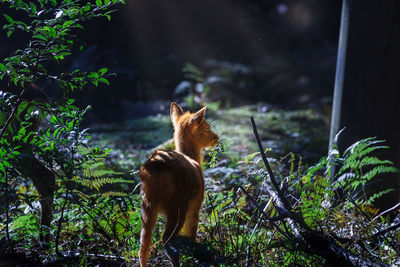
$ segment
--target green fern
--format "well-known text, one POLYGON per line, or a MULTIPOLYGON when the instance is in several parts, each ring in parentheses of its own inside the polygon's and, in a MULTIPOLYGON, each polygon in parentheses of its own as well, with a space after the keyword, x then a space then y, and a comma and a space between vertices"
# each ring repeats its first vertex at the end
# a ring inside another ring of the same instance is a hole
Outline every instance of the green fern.
POLYGON ((371 196, 368 199, 365 203, 365 204, 370 205, 372 205, 376 199, 381 198, 379 197, 383 197, 382 196, 394 191, 394 189, 387 189, 382 191, 381 191, 377 193, 375 193, 371 196))
POLYGON ((345 150, 343 158, 341 158, 342 166, 338 172, 336 181, 334 185, 336 187, 342 187, 346 189, 349 189, 353 196, 360 196, 356 198, 356 202, 362 204, 371 204, 380 197, 393 191, 390 189, 375 193, 368 197, 367 197, 365 192, 367 184, 374 180, 376 178, 383 174, 389 174, 398 173, 399 171, 390 160, 382 160, 372 154, 378 150, 383 149, 387 149, 390 147, 382 145, 380 145, 386 141, 382 140, 378 140, 374 137, 370 137, 361 140, 355 143, 345 150), (364 194, 360 194, 361 191, 364 194))
MULTIPOLYGON (((103 160, 99 159, 100 160, 85 162, 87 163, 82 164, 83 170, 83 175, 73 177, 73 181, 85 187, 90 189, 94 189, 97 191, 101 191, 102 188, 108 185, 128 183, 128 184, 135 183, 137 181, 123 178, 119 177, 123 174, 121 172, 117 172, 106 167, 103 160)), ((126 194, 122 192, 114 192, 108 191, 107 194, 109 196, 113 195, 114 196, 121 196, 126 194)))

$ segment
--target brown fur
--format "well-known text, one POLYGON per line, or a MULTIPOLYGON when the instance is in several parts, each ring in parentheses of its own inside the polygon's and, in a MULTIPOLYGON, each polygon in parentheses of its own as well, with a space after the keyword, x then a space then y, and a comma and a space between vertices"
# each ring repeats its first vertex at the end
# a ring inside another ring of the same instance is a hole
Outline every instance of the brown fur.
MULTIPOLYGON (((166 245, 168 241, 177 236, 183 229, 183 235, 196 239, 197 228, 199 219, 199 213, 203 199, 204 189, 204 181, 201 166, 201 160, 200 151, 205 148, 216 144, 219 139, 218 135, 211 131, 210 127, 204 118, 205 108, 204 108, 193 114, 188 112, 184 113, 179 105, 175 103, 171 103, 171 119, 174 126, 174 139, 176 151, 159 150, 155 151, 143 165, 140 170, 140 176, 142 183, 141 189, 142 193, 142 217, 143 227, 141 233, 141 245, 139 255, 141 266, 147 266, 147 261, 150 252, 152 232, 159 212, 166 216, 166 227, 163 236, 163 244, 166 245)), ((168 256, 173 266, 179 266, 179 259, 172 255, 168 256)))

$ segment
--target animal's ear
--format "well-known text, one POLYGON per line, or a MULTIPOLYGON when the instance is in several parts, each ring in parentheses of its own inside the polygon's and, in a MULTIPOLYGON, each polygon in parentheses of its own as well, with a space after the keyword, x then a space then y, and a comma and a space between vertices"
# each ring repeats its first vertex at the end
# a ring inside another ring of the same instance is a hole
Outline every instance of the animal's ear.
POLYGON ((204 117, 205 111, 206 111, 206 107, 204 107, 198 111, 192 116, 191 121, 196 124, 199 125, 204 117))
POLYGON ((177 121, 178 121, 179 117, 183 115, 184 113, 182 109, 177 103, 173 102, 171 104, 170 110, 170 114, 173 125, 175 126, 177 121))

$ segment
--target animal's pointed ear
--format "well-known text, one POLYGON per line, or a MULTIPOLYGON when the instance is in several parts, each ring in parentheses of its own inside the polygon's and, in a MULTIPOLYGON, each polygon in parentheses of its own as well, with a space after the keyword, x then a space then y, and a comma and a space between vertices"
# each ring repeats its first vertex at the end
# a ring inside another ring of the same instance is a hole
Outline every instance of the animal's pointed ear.
POLYGON ((170 110, 170 114, 173 125, 175 126, 177 121, 178 121, 179 117, 183 115, 184 113, 182 109, 177 103, 173 102, 171 104, 170 110))
POLYGON ((204 107, 198 111, 193 115, 191 119, 193 123, 197 124, 198 125, 199 125, 204 117, 205 111, 206 111, 206 107, 204 107))

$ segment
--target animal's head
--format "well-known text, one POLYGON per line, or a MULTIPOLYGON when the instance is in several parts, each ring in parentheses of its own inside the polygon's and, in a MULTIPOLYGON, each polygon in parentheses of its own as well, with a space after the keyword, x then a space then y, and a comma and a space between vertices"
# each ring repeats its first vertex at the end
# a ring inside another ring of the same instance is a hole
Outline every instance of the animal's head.
POLYGON ((170 110, 171 118, 174 128, 174 135, 175 141, 182 140, 182 139, 193 142, 201 149, 208 147, 213 146, 217 144, 219 140, 219 136, 211 130, 209 125, 204 118, 206 107, 204 107, 195 113, 188 112, 184 113, 181 107, 176 103, 172 101, 170 110))

